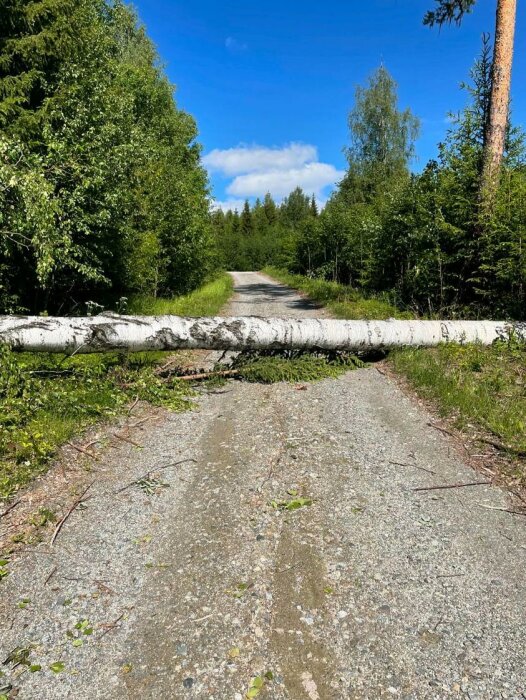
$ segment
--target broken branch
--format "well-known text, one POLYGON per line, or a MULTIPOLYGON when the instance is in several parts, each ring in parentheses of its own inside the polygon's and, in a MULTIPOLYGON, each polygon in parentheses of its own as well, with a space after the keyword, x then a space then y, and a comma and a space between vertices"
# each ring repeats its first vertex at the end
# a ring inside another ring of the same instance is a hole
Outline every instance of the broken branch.
POLYGON ((435 486, 423 487, 418 487, 413 489, 413 491, 424 491, 446 489, 452 489, 457 488, 491 484, 491 481, 480 481, 476 482, 460 483, 452 484, 435 486))
POLYGON ((71 514, 78 506, 84 499, 87 492, 91 487, 95 481, 92 481, 75 501, 69 509, 65 515, 59 522, 56 527, 50 541, 50 545, 53 545, 64 524, 71 514))

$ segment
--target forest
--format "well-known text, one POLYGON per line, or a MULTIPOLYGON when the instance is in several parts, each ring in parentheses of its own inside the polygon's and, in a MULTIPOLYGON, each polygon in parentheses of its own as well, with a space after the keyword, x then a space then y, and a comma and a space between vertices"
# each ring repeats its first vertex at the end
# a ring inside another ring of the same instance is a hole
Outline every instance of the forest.
POLYGON ((355 103, 348 116, 349 142, 346 151, 348 171, 321 212, 309 194, 297 189, 278 206, 269 194, 251 207, 247 201, 241 212, 215 212, 211 218, 223 265, 236 269, 258 269, 268 264, 307 276, 350 285, 365 296, 385 298, 402 309, 421 315, 456 317, 495 317, 526 318, 526 253, 524 242, 526 215, 526 147, 523 131, 509 120, 500 182, 491 210, 480 216, 479 184, 483 165, 483 147, 491 84, 491 47, 488 35, 483 37, 481 53, 463 87, 467 104, 461 113, 449 115, 451 123, 436 160, 427 163, 420 173, 411 172, 414 143, 419 131, 419 119, 408 110, 399 109, 396 83, 385 66, 380 66, 370 77, 366 86, 356 88, 355 103))
POLYGON ((2 312, 86 313, 87 304, 122 308, 130 294, 170 296, 187 292, 202 283, 213 268, 207 177, 202 167, 195 120, 175 105, 172 86, 163 72, 153 45, 129 4, 103 0, 5 0, 0 17, 0 306, 2 312))
MULTIPOLYGON (((120 0, 8 0, 0 21, 0 311, 4 313, 85 313, 100 307, 124 311, 133 296, 168 298, 192 291, 222 269, 251 270, 270 265, 309 277, 348 285, 365 297, 385 299, 402 310, 425 316, 526 318, 526 253, 524 243, 526 182, 524 133, 508 118, 503 156, 490 206, 483 206, 481 195, 492 85, 492 45, 488 34, 483 37, 480 54, 464 85, 465 109, 449 116, 450 126, 434 160, 416 170, 414 156, 420 126, 418 116, 398 105, 397 84, 383 64, 357 90, 348 116, 347 171, 322 210, 311 193, 296 189, 280 203, 269 194, 237 212, 214 210, 207 175, 201 163, 195 120, 177 106, 155 49, 133 10, 120 0)), ((429 24, 453 19, 431 14, 424 19, 429 24)))

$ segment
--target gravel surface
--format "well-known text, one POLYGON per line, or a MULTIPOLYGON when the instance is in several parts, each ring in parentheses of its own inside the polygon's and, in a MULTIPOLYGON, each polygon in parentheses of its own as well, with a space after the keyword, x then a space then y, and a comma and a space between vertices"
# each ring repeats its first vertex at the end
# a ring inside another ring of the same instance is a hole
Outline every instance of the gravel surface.
MULTIPOLYGON (((265 680, 259 698, 305 700, 412 698, 518 699, 526 697, 525 586, 526 544, 524 519, 498 509, 510 507, 506 493, 492 485, 416 492, 414 488, 482 480, 461 458, 446 436, 429 426, 430 416, 373 367, 302 387, 283 384, 264 386, 233 382, 200 398, 198 411, 168 415, 141 435, 142 449, 126 442, 104 453, 94 468, 90 499, 68 518, 54 546, 42 543, 10 563, 11 574, 0 583, 0 662, 16 647, 29 648, 31 663, 42 665, 42 671, 19 673, 27 667, 4 664, 0 686, 11 682, 19 699, 100 698, 201 698, 242 700, 256 676, 265 680), (152 496, 130 483, 148 472, 163 482, 152 496), (270 506, 300 497, 314 502, 292 511, 270 506), (48 669, 55 661, 65 664, 60 674, 48 669)), ((231 314, 317 316, 323 312, 296 294, 256 273, 234 273, 237 294, 227 311, 231 314)))

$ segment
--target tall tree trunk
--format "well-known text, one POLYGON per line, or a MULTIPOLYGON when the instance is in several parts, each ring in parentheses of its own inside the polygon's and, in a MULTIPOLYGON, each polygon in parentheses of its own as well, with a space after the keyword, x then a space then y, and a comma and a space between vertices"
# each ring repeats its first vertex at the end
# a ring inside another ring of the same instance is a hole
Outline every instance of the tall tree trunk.
POLYGON ((105 352, 114 350, 141 351, 192 348, 241 350, 245 349, 366 350, 373 348, 407 346, 434 346, 447 342, 492 344, 496 339, 508 339, 510 334, 526 343, 526 323, 510 323, 491 321, 363 320, 303 319, 289 319, 250 317, 215 318, 188 318, 173 316, 124 316, 105 314, 94 317, 40 317, 0 316, 0 344, 5 343, 17 351, 75 353, 105 352))
POLYGON ((502 160, 505 146, 509 109, 512 63, 513 57, 516 11, 516 0, 498 0, 497 7, 495 36, 492 69, 489 113, 484 136, 483 168, 481 182, 481 192, 482 214, 491 212, 498 187, 502 160))

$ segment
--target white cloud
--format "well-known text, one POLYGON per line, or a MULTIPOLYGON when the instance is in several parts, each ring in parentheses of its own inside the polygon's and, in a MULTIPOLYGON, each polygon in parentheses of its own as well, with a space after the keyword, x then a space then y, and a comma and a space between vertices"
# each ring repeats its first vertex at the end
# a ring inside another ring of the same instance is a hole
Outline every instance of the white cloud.
POLYGON ((238 212, 242 211, 245 201, 244 199, 230 199, 230 198, 225 201, 221 201, 217 200, 212 201, 212 209, 215 210, 221 209, 224 212, 237 210, 238 212))
POLYGON ((344 171, 339 170, 330 164, 319 162, 317 148, 312 145, 293 142, 280 148, 255 145, 251 146, 243 145, 228 149, 216 149, 204 156, 203 162, 210 172, 218 172, 227 177, 232 178, 226 188, 227 200, 222 202, 216 202, 215 206, 224 210, 243 209, 243 197, 251 199, 258 197, 263 198, 268 191, 278 202, 297 187, 301 187, 308 195, 314 194, 318 202, 323 205, 328 195, 327 189, 333 187, 344 175, 344 171))
POLYGON ((305 163, 301 168, 292 168, 281 170, 270 170, 263 172, 250 173, 237 176, 227 188, 227 193, 238 197, 263 196, 267 191, 277 198, 286 196, 299 185, 308 194, 312 194, 321 199, 323 190, 329 185, 333 185, 344 176, 344 172, 336 169, 333 165, 317 162, 305 163))
POLYGON ((251 146, 242 145, 237 147, 223 150, 215 149, 202 158, 204 165, 211 171, 221 172, 225 175, 232 176, 248 173, 270 170, 279 170, 296 168, 310 162, 317 160, 317 148, 311 145, 296 143, 292 143, 281 148, 272 148, 255 145, 251 146))
POLYGON ((225 47, 230 51, 234 53, 242 52, 247 50, 248 46, 247 44, 239 41, 234 38, 229 36, 225 41, 225 47))

